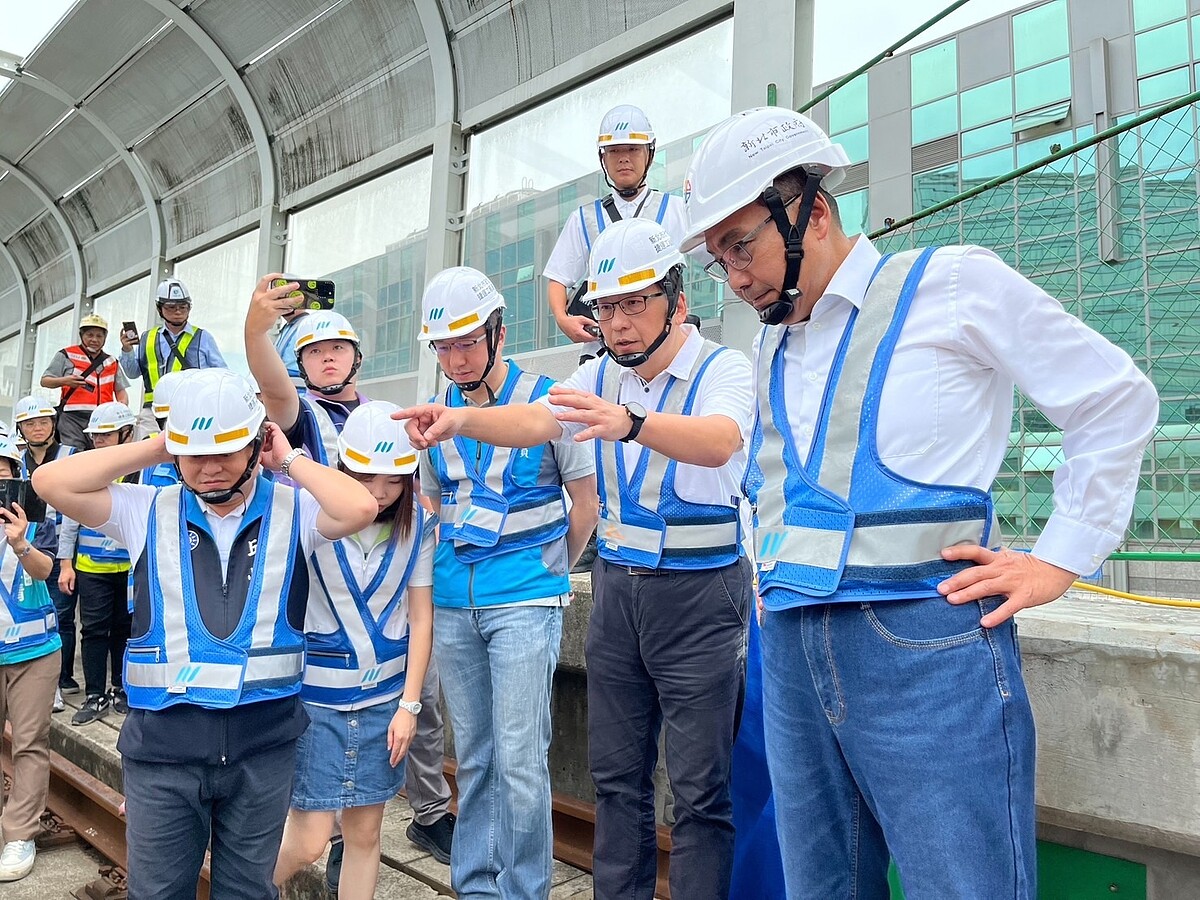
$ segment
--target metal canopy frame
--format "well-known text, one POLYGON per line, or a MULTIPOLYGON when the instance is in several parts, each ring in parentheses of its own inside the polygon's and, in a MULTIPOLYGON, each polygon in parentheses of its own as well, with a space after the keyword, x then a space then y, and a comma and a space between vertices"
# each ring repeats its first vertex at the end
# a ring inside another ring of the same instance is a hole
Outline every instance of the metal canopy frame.
POLYGON ((4 157, 0 157, 0 166, 24 184, 38 199, 55 220, 62 231, 71 256, 76 279, 75 295, 81 299, 86 291, 86 268, 83 261, 81 244, 70 223, 51 195, 35 177, 4 157))
MULTIPOLYGON (((427 155, 432 156, 433 176, 425 270, 430 273, 461 260, 465 193, 471 135, 618 68, 663 45, 730 16, 734 22, 733 109, 764 103, 767 83, 777 84, 780 104, 793 105, 809 93, 813 0, 764 0, 735 6, 733 0, 681 0, 675 7, 594 44, 588 50, 466 109, 455 67, 471 64, 457 38, 516 0, 496 0, 455 23, 452 0, 412 0, 432 72, 432 126, 413 122, 400 140, 283 194, 281 172, 267 118, 269 98, 257 99, 245 66, 222 47, 222 33, 209 16, 196 14, 206 0, 120 0, 153 28, 153 15, 161 16, 161 26, 139 45, 132 41, 111 60, 90 59, 96 76, 85 89, 65 89, 55 72, 0 72, 0 76, 31 87, 78 113, 110 146, 132 176, 149 219, 150 242, 145 263, 151 274, 150 309, 157 280, 170 274, 173 260, 202 251, 258 225, 260 272, 283 269, 287 214, 427 155), (147 118, 156 117, 160 129, 219 86, 227 88, 245 124, 254 161, 247 173, 260 187, 259 204, 230 221, 206 222, 203 232, 173 245, 167 230, 162 193, 156 186, 148 156, 137 151, 143 136, 119 135, 120 121, 92 100, 123 72, 135 71, 147 47, 175 28, 214 69, 218 78, 180 105, 183 89, 146 104, 147 118)), ((10 171, 54 218, 69 247, 76 278, 76 309, 89 302, 88 289, 106 291, 135 270, 131 268, 105 279, 90 279, 82 244, 65 213, 39 179, 16 162, 0 157, 0 169, 10 171)), ((64 51, 86 40, 79 27, 69 30, 70 15, 30 56, 36 71, 41 48, 57 39, 66 42, 46 55, 47 64, 61 66, 72 54, 64 51)), ((0 244, 0 252, 18 275, 26 327, 32 314, 28 275, 20 270, 10 249, 0 244)), ((278 24, 279 43, 263 43, 264 54, 282 45, 300 19, 278 24)), ((421 383, 437 374, 431 357, 421 356, 421 383)), ((78 9, 94 0, 80 0, 78 9)))

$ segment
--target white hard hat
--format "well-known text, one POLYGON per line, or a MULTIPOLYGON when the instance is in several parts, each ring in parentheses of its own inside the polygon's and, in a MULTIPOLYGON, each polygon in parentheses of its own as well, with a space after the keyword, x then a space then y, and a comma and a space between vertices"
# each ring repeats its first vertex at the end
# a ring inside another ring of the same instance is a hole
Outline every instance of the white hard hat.
POLYGON ((758 198, 776 177, 794 169, 822 173, 821 187, 830 191, 840 183, 851 163, 841 145, 832 143, 822 129, 805 116, 785 108, 763 107, 738 113, 713 128, 694 152, 684 184, 684 195, 688 224, 680 249, 686 253, 703 243, 706 231, 758 198))
POLYGON ((155 386, 152 403, 152 413, 155 418, 166 418, 170 408, 171 398, 178 387, 190 374, 198 370, 176 370, 165 373, 159 378, 155 386))
POLYGON ((684 263, 684 258, 663 226, 650 219, 633 218, 611 223, 594 241, 588 264, 588 290, 584 300, 590 301, 627 293, 652 285, 662 280, 673 267, 684 263))
POLYGON ((597 139, 597 146, 601 149, 613 145, 653 145, 655 141, 655 133, 645 113, 639 108, 632 105, 624 104, 615 107, 606 113, 601 122, 597 139))
POLYGON ((485 323, 494 311, 505 308, 505 301, 492 282, 479 270, 464 265, 445 269, 434 276, 427 284, 422 301, 422 328, 419 338, 426 341, 450 339, 467 334, 485 323))
POLYGON ((108 322, 101 316, 93 312, 81 318, 79 326, 80 333, 87 328, 98 328, 108 332, 108 322))
POLYGON ((172 455, 195 456, 223 454, 237 451, 249 445, 258 435, 266 416, 264 408, 252 387, 243 377, 227 369, 212 368, 197 370, 175 387, 166 425, 166 450, 172 455))
POLYGON ((191 297, 189 292, 183 282, 175 278, 168 278, 159 283, 156 293, 157 302, 170 301, 191 301, 191 297))
POLYGON ((136 422, 136 416, 126 404, 116 401, 111 401, 99 405, 91 412, 87 428, 83 429, 84 433, 93 434, 107 433, 117 431, 126 426, 133 426, 136 422))
POLYGON ((45 417, 56 418, 58 412, 53 405, 43 398, 32 396, 27 396, 18 401, 13 410, 13 420, 15 425, 27 420, 45 417))
POLYGON ((400 408, 388 401, 373 401, 359 405, 349 415, 337 440, 340 461, 351 471, 364 474, 405 475, 416 470, 418 463, 417 451, 413 449, 406 432, 404 421, 392 419, 391 415, 400 408))
POLYGON ((321 310, 311 312, 301 320, 296 338, 295 347, 297 354, 310 344, 326 340, 344 340, 359 345, 360 341, 358 335, 349 321, 343 314, 330 310, 321 310))
POLYGON ((22 454, 13 441, 8 436, 0 436, 0 458, 6 458, 15 462, 19 470, 22 460, 22 454))

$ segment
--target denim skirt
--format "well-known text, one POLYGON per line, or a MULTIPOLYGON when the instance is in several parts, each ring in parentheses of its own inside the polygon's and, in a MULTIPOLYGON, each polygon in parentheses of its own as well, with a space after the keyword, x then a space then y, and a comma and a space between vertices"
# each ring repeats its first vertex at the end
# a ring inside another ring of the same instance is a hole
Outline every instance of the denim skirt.
POLYGON ((395 702, 389 701, 363 709, 344 711, 305 702, 304 707, 312 721, 297 743, 296 770, 291 805, 295 809, 310 811, 333 810, 384 803, 395 795, 404 784, 405 764, 403 758, 395 768, 390 765, 387 738, 388 727, 395 712, 395 702))

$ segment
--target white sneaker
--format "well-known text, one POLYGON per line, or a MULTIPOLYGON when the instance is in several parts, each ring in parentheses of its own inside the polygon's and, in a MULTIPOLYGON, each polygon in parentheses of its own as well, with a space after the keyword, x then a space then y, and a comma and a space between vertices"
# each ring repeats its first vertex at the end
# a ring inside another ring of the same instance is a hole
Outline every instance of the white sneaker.
POLYGON ((19 880, 28 875, 33 868, 36 854, 35 844, 33 840, 15 840, 6 843, 0 856, 0 882, 19 880))
POLYGON ((55 713, 64 711, 65 705, 61 691, 61 689, 57 688, 56 689, 51 711, 55 713))

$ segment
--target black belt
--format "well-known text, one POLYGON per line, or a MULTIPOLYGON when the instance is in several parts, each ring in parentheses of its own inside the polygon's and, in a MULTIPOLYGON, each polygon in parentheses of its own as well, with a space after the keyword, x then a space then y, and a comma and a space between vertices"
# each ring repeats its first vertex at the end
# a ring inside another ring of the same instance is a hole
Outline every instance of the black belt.
POLYGON ((618 566, 632 576, 659 576, 672 574, 674 570, 666 569, 660 569, 626 566, 618 566))

